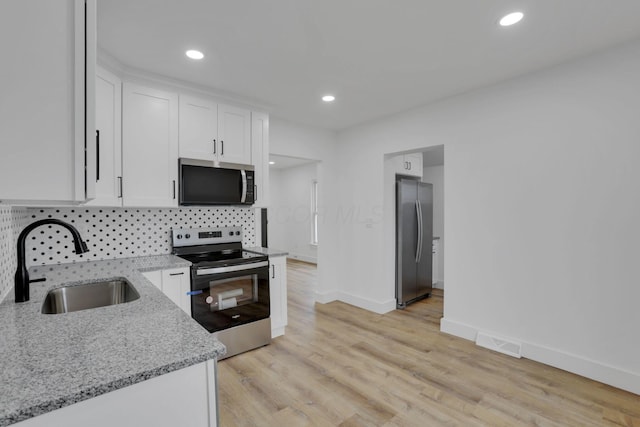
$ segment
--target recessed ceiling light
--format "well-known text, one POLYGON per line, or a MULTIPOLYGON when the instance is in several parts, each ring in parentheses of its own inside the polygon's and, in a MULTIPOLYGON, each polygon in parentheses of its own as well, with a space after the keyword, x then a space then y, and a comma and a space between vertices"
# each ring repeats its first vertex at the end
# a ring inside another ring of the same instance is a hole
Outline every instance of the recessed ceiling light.
POLYGON ((322 100, 325 102, 333 102, 335 100, 335 96, 331 95, 326 95, 322 97, 322 100))
POLYGON ((188 50, 185 55, 192 59, 198 60, 203 59, 204 55, 203 53, 197 50, 188 50))
POLYGON ((273 165, 276 163, 273 161, 269 161, 269 165, 273 165))
POLYGON ((515 24, 521 21, 524 15, 522 12, 514 12, 506 15, 500 19, 499 24, 502 26, 510 26, 515 24))

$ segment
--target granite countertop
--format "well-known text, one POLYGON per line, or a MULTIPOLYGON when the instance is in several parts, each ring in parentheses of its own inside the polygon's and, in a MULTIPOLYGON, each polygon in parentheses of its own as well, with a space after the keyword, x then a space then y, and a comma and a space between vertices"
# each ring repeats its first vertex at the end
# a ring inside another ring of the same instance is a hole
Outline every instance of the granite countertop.
POLYGON ((191 263, 171 255, 156 256, 34 267, 29 269, 31 280, 45 276, 47 281, 30 284, 31 301, 15 304, 12 291, 0 305, 0 427, 6 426, 53 410, 223 355, 227 351, 223 345, 185 313, 142 275, 141 271, 188 267, 191 263), (138 300, 122 304, 56 315, 40 314, 41 307, 48 290, 66 284, 118 277, 127 278, 141 296, 138 300))
POLYGON ((246 250, 257 253, 273 257, 280 256, 284 256, 288 255, 288 252, 281 250, 272 248, 254 247, 250 247, 246 248, 243 248, 246 250))

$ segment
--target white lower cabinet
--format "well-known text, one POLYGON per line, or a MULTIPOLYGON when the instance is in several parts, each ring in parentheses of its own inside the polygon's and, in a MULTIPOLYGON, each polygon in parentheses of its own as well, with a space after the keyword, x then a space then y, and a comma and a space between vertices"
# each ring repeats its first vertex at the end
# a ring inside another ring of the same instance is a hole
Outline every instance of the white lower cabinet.
POLYGON ((54 426, 77 427, 149 426, 162 427, 214 427, 218 425, 216 378, 216 360, 209 360, 204 362, 113 391, 15 424, 16 427, 49 427, 54 426))
POLYGON ((183 268, 152 271, 142 273, 145 277, 166 295, 170 299, 191 317, 190 295, 186 294, 190 291, 190 274, 188 266, 183 268))
POLYGON ((279 336, 284 335, 287 322, 287 283, 286 260, 286 256, 279 256, 273 257, 269 256, 270 277, 270 295, 271 311, 270 315, 271 319, 272 338, 279 336))

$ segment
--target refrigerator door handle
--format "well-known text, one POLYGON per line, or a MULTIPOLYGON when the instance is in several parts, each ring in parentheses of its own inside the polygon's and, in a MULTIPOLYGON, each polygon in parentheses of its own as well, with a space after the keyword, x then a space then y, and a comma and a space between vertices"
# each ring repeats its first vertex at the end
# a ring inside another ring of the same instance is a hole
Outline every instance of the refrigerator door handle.
POLYGON ((421 237, 422 232, 421 227, 421 218, 419 205, 419 201, 417 199, 415 202, 416 214, 417 230, 416 243, 415 262, 418 263, 420 257, 421 237))
POLYGON ((420 200, 416 200, 418 211, 418 241, 419 239, 418 248, 419 248, 416 263, 420 263, 422 255, 423 239, 423 220, 422 209, 420 200))

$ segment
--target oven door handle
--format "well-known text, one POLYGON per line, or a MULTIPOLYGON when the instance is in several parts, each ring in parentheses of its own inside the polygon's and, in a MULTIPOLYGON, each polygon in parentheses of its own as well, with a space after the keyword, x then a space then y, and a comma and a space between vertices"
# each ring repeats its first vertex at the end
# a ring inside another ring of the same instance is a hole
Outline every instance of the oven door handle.
POLYGON ((256 263, 236 265, 222 267, 204 268, 196 270, 196 276, 200 276, 207 275, 223 273, 244 271, 247 270, 251 270, 262 267, 268 266, 268 261, 262 261, 256 263))

